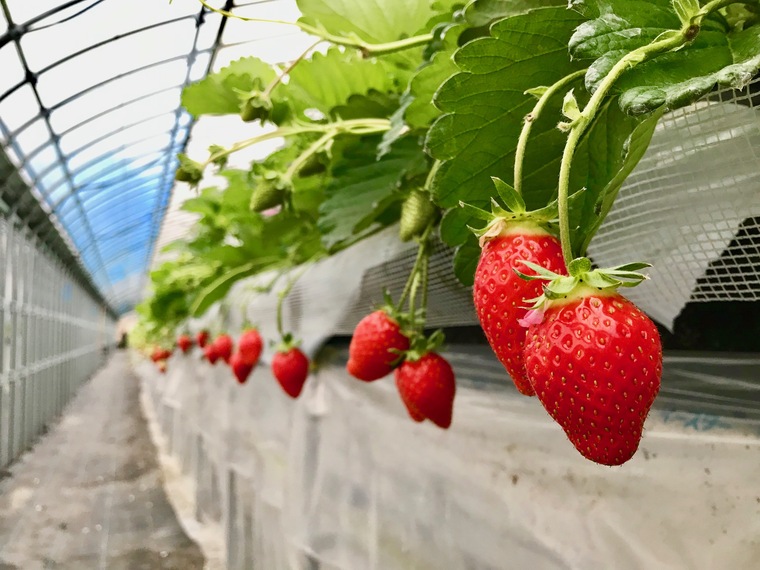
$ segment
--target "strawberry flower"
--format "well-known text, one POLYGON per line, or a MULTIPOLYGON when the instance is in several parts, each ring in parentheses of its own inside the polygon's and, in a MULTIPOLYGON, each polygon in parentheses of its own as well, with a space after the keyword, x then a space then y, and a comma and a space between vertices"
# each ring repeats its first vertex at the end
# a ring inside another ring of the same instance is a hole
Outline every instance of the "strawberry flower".
POLYGON ((518 324, 523 327, 527 328, 533 325, 538 325, 542 323, 544 318, 544 311, 540 309, 532 309, 526 312, 525 318, 517 319, 518 324))

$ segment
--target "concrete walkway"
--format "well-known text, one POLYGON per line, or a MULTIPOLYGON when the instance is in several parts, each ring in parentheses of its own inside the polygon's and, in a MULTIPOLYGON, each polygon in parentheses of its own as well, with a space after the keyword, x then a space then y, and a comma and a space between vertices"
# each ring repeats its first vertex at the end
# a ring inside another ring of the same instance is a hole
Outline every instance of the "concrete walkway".
POLYGON ((62 419, 0 480, 0 570, 201 570, 204 564, 200 549, 187 536, 180 526, 164 492, 156 456, 139 403, 139 384, 130 368, 127 355, 122 352, 114 355, 104 369, 85 385, 68 407, 62 419))

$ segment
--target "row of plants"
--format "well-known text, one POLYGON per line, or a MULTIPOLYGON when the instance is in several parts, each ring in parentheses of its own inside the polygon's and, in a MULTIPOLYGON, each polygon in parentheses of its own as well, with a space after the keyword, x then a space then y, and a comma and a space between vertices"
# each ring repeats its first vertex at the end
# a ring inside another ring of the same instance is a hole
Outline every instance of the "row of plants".
MULTIPOLYGON (((238 114, 241 120, 268 126, 264 132, 226 148, 212 145, 206 158, 181 156, 176 179, 200 187, 207 172, 214 171, 227 181, 226 188, 204 188, 182 208, 200 216, 191 236, 170 246, 177 256, 152 272, 153 293, 140 307, 140 337, 145 346, 169 344, 183 324, 224 298, 236 281, 265 272, 286 273, 342 251, 397 223, 401 240, 419 242, 418 257, 400 299, 392 300, 360 322, 350 347, 349 373, 370 382, 395 370, 402 398, 414 420, 428 418, 445 428, 452 420, 416 402, 411 395, 442 394, 441 401, 454 400, 453 370, 438 353, 444 334, 425 335, 429 248, 434 236, 453 249, 453 272, 463 285, 472 286, 475 308, 488 341, 521 393, 536 396, 584 457, 609 466, 626 462, 636 451, 648 412, 659 390, 663 351, 655 325, 618 291, 642 282, 647 263, 635 261, 613 268, 596 268, 586 252, 626 179, 643 155, 662 113, 695 102, 717 86, 744 87, 760 68, 760 1, 637 0, 497 0, 331 0, 297 0, 303 18, 286 23, 314 36, 316 43, 288 65, 272 66, 254 57, 245 57, 183 90, 182 103, 193 116, 238 114), (229 155, 273 137, 285 141, 278 150, 244 170, 228 168, 229 155)), ((279 327, 285 350, 297 346, 279 327)), ((230 15, 200 0, 209 9, 230 15)))

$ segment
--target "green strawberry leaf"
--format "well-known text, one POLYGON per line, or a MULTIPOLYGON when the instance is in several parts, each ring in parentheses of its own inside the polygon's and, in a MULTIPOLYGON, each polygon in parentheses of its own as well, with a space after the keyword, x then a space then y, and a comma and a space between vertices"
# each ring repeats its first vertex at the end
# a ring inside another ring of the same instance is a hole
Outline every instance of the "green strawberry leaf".
POLYGON ((399 186, 406 173, 418 171, 427 161, 416 140, 409 138, 398 142, 389 153, 375 161, 379 137, 371 137, 352 147, 346 149, 333 170, 333 179, 326 191, 326 199, 320 207, 319 226, 324 235, 323 240, 326 247, 331 248, 345 241, 356 239, 355 228, 360 225, 366 230, 375 229, 376 224, 371 223, 379 217, 388 205, 382 200, 399 186))
POLYGON ((198 317, 205 313, 212 305, 223 298, 229 291, 236 281, 248 276, 255 274, 260 268, 258 262, 254 261, 225 272, 202 290, 195 299, 190 309, 193 316, 198 317))
POLYGON ((303 118, 303 112, 308 109, 316 109, 326 115, 334 108, 347 103, 352 95, 365 95, 372 91, 383 93, 395 93, 401 90, 400 72, 391 64, 381 59, 363 59, 357 51, 353 50, 348 51, 333 47, 324 54, 317 52, 308 60, 302 61, 291 71, 288 83, 279 86, 275 91, 275 97, 287 99, 299 118, 303 118))
POLYGON ((475 272, 477 267, 481 250, 477 238, 471 233, 466 242, 457 248, 454 255, 454 273, 458 280, 464 285, 469 287, 473 285, 475 272))
POLYGON ((567 7, 567 0, 510 0, 508 3, 503 0, 475 0, 467 6, 465 13, 465 18, 470 25, 478 27, 485 26, 497 20, 507 17, 526 13, 538 8, 551 7, 567 7))
MULTIPOLYGON (((372 43, 384 43, 416 35, 420 32, 432 17, 436 15, 430 0, 333 0, 297 0, 298 7, 303 15, 302 21, 335 35, 347 37, 354 35, 365 41, 372 43)), ((439 7, 439 11, 449 10, 445 2, 439 7)))
MULTIPOLYGON (((464 244, 473 235, 470 228, 477 229, 481 229, 485 224, 482 218, 470 212, 464 208, 457 206, 445 212, 440 225, 440 237, 443 242, 452 246, 459 246, 464 244)), ((489 208, 488 203, 478 203, 478 207, 483 208, 489 208)))
MULTIPOLYGON (((738 89, 744 87, 760 68, 760 26, 729 29, 724 17, 716 14, 703 20, 701 31, 693 42, 679 50, 662 54, 629 70, 615 84, 613 93, 618 93, 621 108, 628 114, 647 114, 661 107, 670 110, 692 103, 711 91, 717 85, 738 89)), ((682 25, 669 0, 650 0, 642 11, 640 0, 598 0, 591 8, 601 16, 580 26, 569 42, 571 56, 578 59, 594 59, 586 75, 586 88, 592 91, 596 89, 603 78, 625 53, 648 43, 667 30, 677 30, 682 25)))
MULTIPOLYGON (((449 79, 438 90, 434 103, 445 112, 432 126, 426 140, 427 151, 435 158, 444 161, 436 177, 433 188, 438 204, 444 207, 454 207, 461 201, 471 203, 488 202, 493 192, 492 175, 512 184, 514 155, 524 116, 532 110, 535 100, 523 92, 540 85, 551 85, 561 78, 582 68, 579 63, 570 61, 567 54, 567 43, 575 28, 584 21, 578 14, 565 8, 551 7, 504 19, 491 26, 491 37, 478 39, 464 45, 455 53, 455 62, 462 71, 449 79)), ((560 159, 566 137, 555 127, 560 117, 561 100, 550 102, 545 112, 534 124, 525 162, 524 199, 530 210, 541 207, 549 201, 556 190, 560 159)))
POLYGON ((433 55, 429 62, 420 68, 410 82, 407 105, 404 115, 407 124, 413 128, 426 128, 442 113, 433 105, 433 96, 440 85, 449 77, 455 74, 459 70, 453 60, 453 55, 457 48, 459 36, 465 27, 461 25, 450 25, 444 33, 440 50, 433 55))
POLYGON ((240 113, 241 101, 240 92, 248 92, 258 86, 263 87, 276 77, 276 73, 270 65, 255 57, 247 57, 234 61, 218 72, 209 75, 202 80, 188 86, 182 91, 181 103, 194 118, 206 114, 214 115, 235 114, 240 113))

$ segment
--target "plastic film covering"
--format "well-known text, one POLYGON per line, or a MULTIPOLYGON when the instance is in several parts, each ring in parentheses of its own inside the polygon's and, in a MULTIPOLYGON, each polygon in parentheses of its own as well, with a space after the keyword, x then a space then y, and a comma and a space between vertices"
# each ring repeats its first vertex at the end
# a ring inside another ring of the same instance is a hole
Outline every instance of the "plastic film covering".
POLYGON ((238 386, 227 366, 202 363, 199 349, 186 356, 174 355, 166 376, 160 376, 147 361, 137 366, 170 450, 195 488, 195 516, 206 525, 223 529, 229 570, 260 568, 271 570, 313 568, 347 570, 544 568, 565 569, 614 568, 751 568, 760 555, 760 519, 755 475, 760 466, 759 359, 676 356, 666 357, 664 389, 649 419, 639 453, 623 467, 607 468, 582 460, 535 399, 524 398, 508 386, 500 367, 478 347, 454 346, 447 354, 457 370, 459 383, 453 427, 446 433, 428 424, 415 424, 407 417, 391 379, 365 384, 349 378, 343 370, 345 354, 339 349, 309 382, 297 403, 285 397, 266 367, 259 366, 245 386, 238 386))

